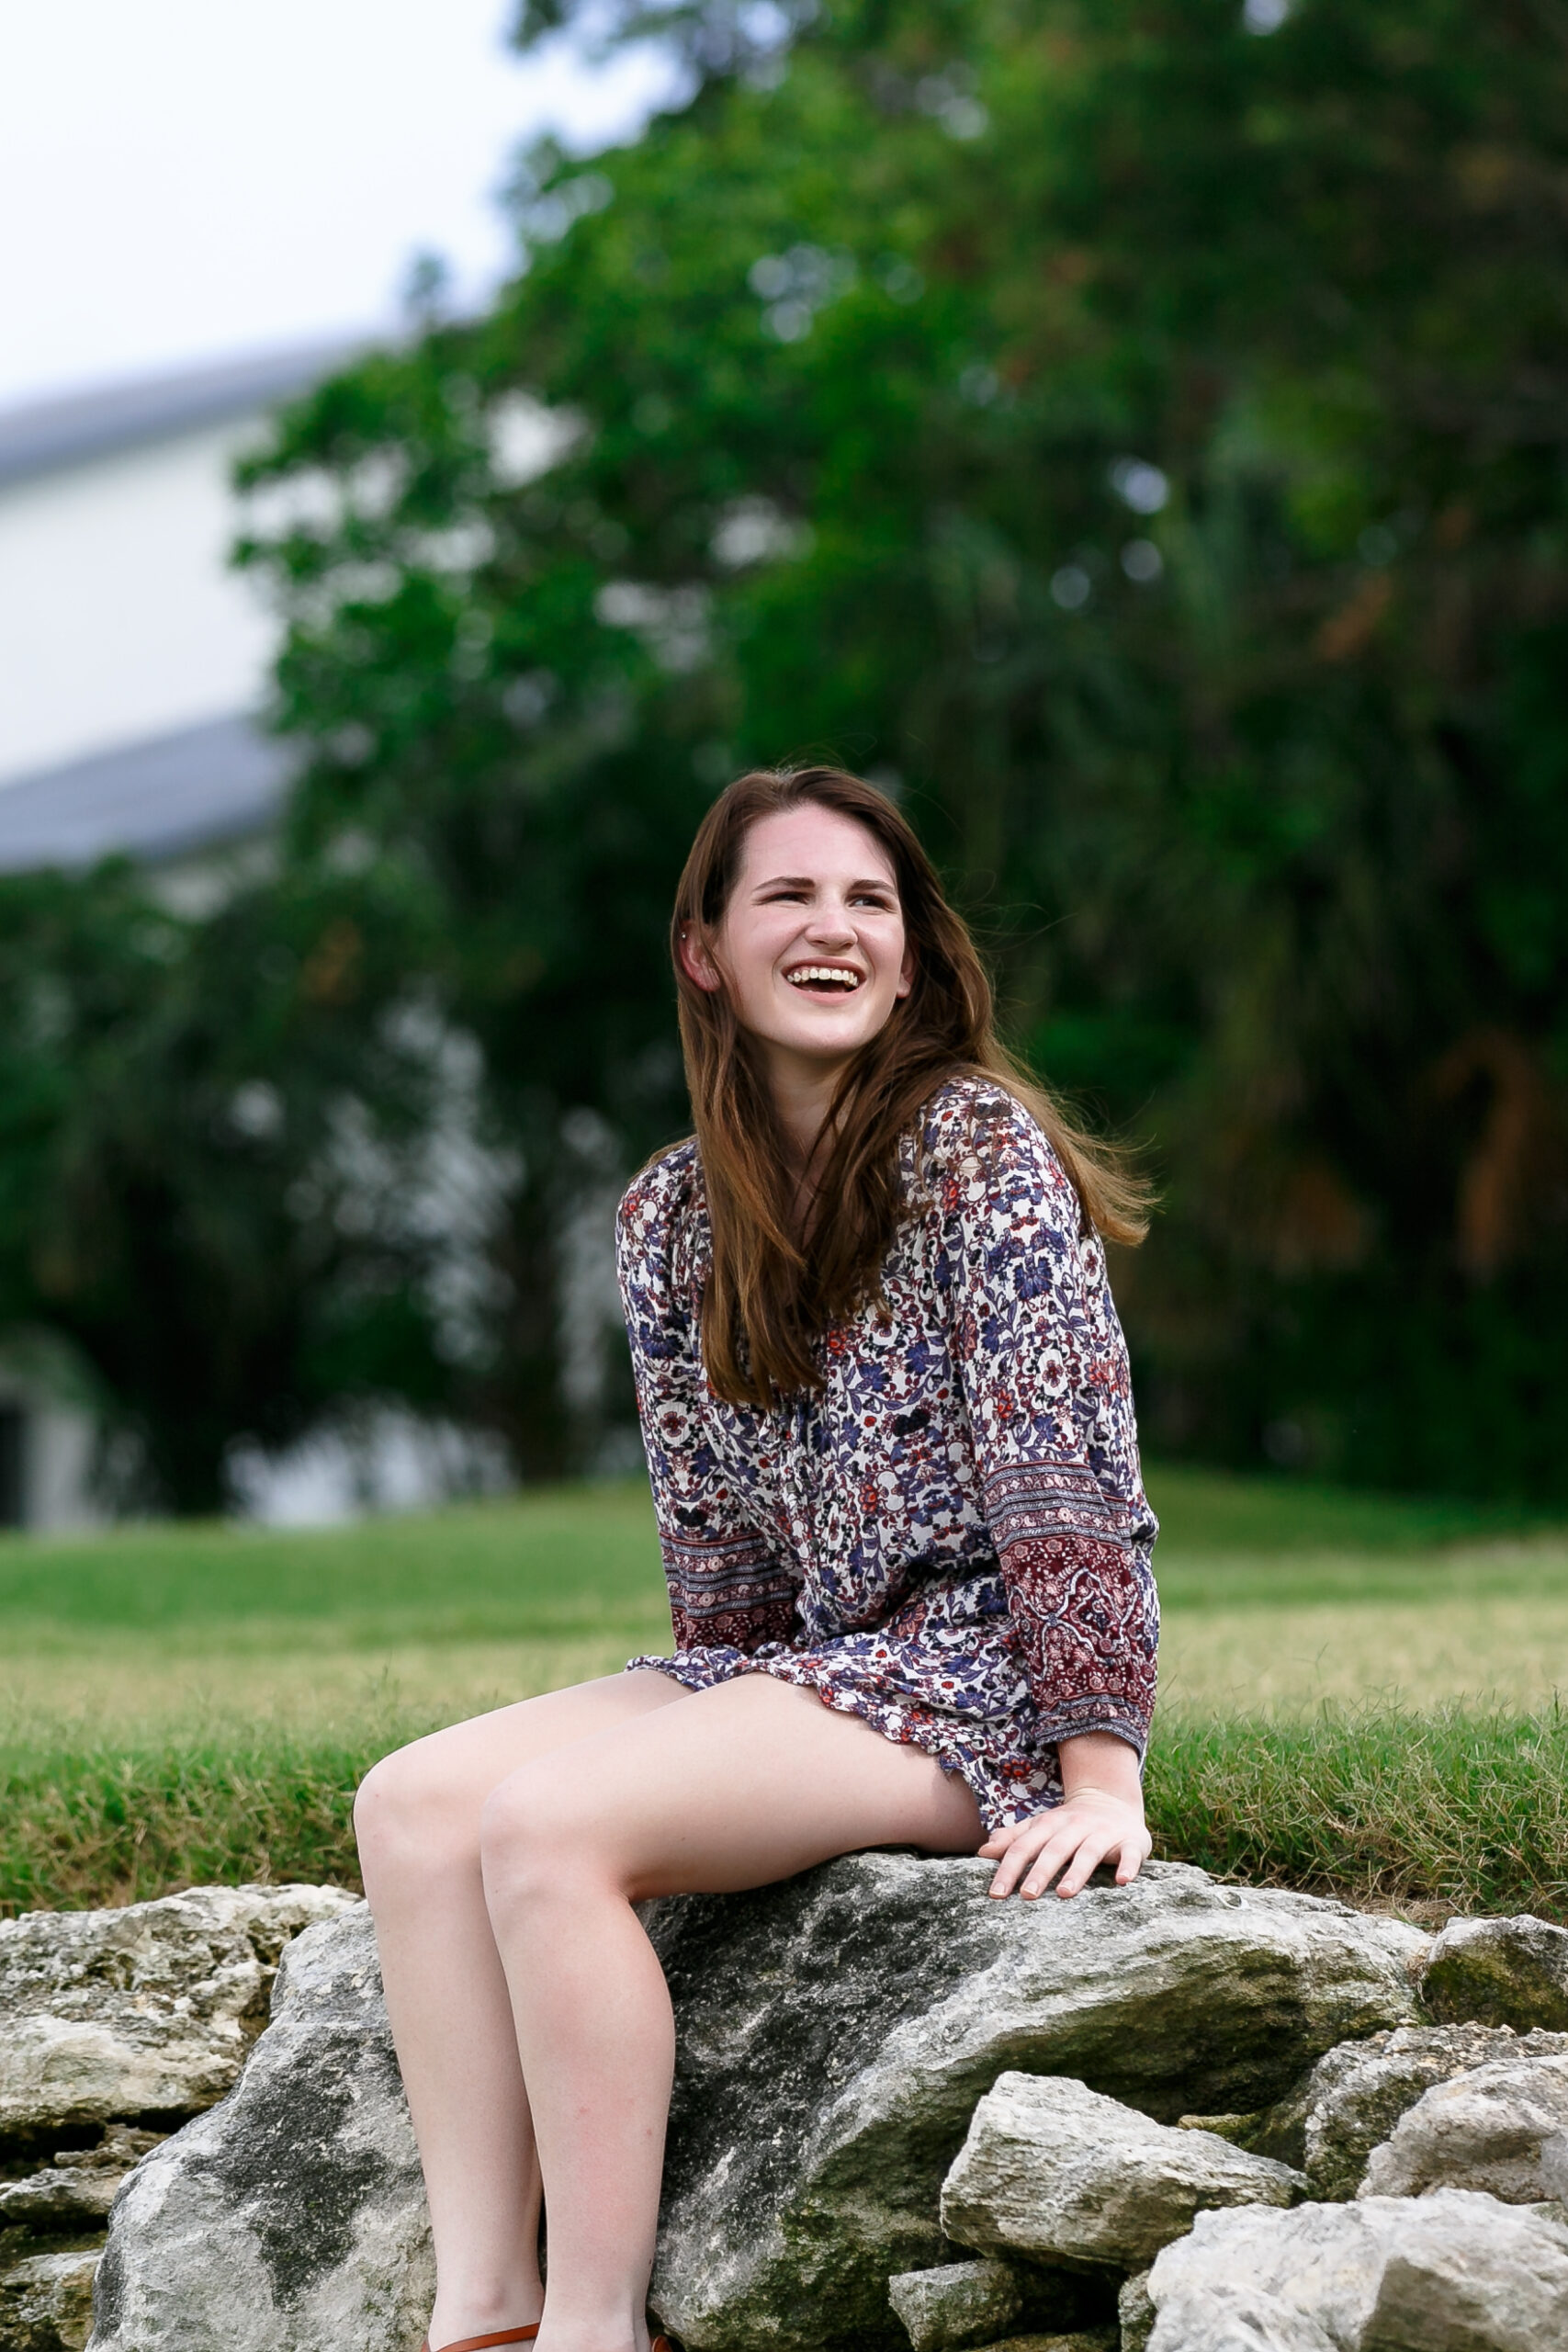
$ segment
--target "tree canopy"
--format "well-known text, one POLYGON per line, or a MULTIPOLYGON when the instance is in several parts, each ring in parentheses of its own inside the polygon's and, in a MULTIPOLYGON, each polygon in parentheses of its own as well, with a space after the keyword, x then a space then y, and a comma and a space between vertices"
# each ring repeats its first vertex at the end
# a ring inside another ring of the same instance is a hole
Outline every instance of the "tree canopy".
MULTIPOLYGON (((594 1151, 629 1166, 682 1124, 662 937, 675 872, 706 799, 745 764, 838 758, 899 792, 987 945, 1015 1037, 1046 1078, 1144 1143, 1165 1195, 1154 1238, 1117 1270, 1148 1433, 1156 1445, 1397 1484, 1562 1496, 1567 1384, 1553 1330, 1568 1303, 1564 883, 1568 883, 1568 45, 1548 0, 857 0, 650 7, 624 0, 611 32, 680 44, 689 91, 634 144, 585 161, 542 143, 515 174, 520 271, 483 319, 438 316, 297 403, 243 475, 254 511, 243 548, 289 615, 277 715, 309 756, 288 823, 288 889, 363 892, 395 910, 426 999, 482 1052, 488 1118, 520 1157, 493 1256, 505 1294, 488 1370, 464 1391, 535 1470, 581 1458, 560 1366, 559 1250, 594 1151)), ((527 0, 524 42, 605 11, 527 0)))

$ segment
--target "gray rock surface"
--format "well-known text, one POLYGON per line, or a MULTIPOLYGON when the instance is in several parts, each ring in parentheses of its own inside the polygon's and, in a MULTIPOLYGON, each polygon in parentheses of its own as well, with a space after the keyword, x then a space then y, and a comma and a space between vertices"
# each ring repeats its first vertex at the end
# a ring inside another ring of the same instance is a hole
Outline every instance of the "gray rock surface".
POLYGON ((1568 2230, 1545 2217, 1470 2192, 1444 2188, 1420 2199, 1369 2198, 1351 2204, 1308 2204, 1289 2211, 1253 2208, 1200 2214, 1191 2235, 1166 2248, 1154 2264, 1148 2288, 1157 2315, 1147 2352, 1540 2352, 1568 2343, 1568 2230))
POLYGON ((977 2346, 993 2340, 1021 2315, 1024 2301, 1018 2272, 1005 2262, 992 2259, 955 2263, 893 2277, 888 2280, 888 2300, 907 2331, 915 2352, 955 2352, 955 2347, 977 2346))
POLYGON ((144 2117, 179 2118, 210 2106, 234 2082, 252 2035, 265 2022, 267 1995, 279 1951, 298 1928, 342 1911, 352 1898, 333 1887, 205 1888, 119 1909, 28 1914, 0 1921, 0 2143, 27 2143, 64 2129, 144 2117))
POLYGON ((1068 2333, 1035 2334, 1010 2337, 980 2348, 980 2352, 1118 2352, 1117 2331, 1111 2326, 1068 2333))
POLYGON ((1134 2270, 1149 2265, 1162 2247, 1188 2232, 1198 2211, 1246 2202, 1287 2206, 1306 2190, 1303 2176, 1207 2132, 1165 2126, 1071 2078, 1008 2074, 978 2103, 963 2147, 942 2187, 941 2215, 945 2233, 959 2244, 1057 2262, 1134 2270))
POLYGON ((24 2259, 0 2275, 0 2341, 8 2352, 82 2352, 91 2328, 93 2280, 99 2258, 96 2250, 49 2253, 24 2259))
POLYGON ((649 1928, 670 1976, 678 2021, 678 2061, 654 2304, 664 2324, 696 2352, 747 2352, 901 2342, 886 2298, 887 2277, 942 2260, 938 2190, 979 2098, 1006 2069, 1067 2075, 1166 2121, 1188 2112, 1251 2111, 1278 2098, 1324 2048, 1416 2016, 1408 1969, 1428 1939, 1405 1924, 1293 1894, 1224 1886, 1185 1866, 1151 1864, 1129 1888, 1096 1883, 1072 1902, 991 1902, 986 1863, 873 1852, 741 1897, 691 1897, 652 1906, 649 1928))
POLYGON ((1488 2064, 1427 2090, 1401 2118, 1390 2140, 1372 2151, 1360 2195, 1423 2197, 1440 2186, 1482 2191, 1509 2204, 1568 2203, 1568 2057, 1488 2064))
POLYGON ((74 2232, 103 2223, 124 2177, 164 2135, 112 2124, 96 2147, 59 2154, 49 2167, 15 2180, 0 2181, 0 2230, 22 2226, 33 2232, 74 2232))
POLYGON ((1509 2029, 1468 2024, 1400 2029, 1339 2046, 1321 2058, 1294 2094, 1255 2121, 1246 2144, 1305 2169, 1314 2199, 1333 2202, 1356 2196, 1372 2149, 1391 2135, 1401 2118, 1431 2086, 1497 2061, 1568 2055, 1568 2037, 1534 2032, 1520 2038, 1509 2029))
POLYGON ((383 2011, 370 1915, 363 1905, 306 1931, 287 1950, 277 1978, 271 2025, 255 2044, 239 2083, 225 2100, 152 2152, 129 2180, 114 2210, 97 2287, 94 2352, 402 2352, 419 2343, 434 2287, 422 2177, 383 2011))
MULTIPOLYGON (((854 1856, 747 1896, 680 1898, 649 1906, 646 1917, 675 1998, 679 2048, 653 2306, 692 2352, 865 2352, 908 2341, 887 2299, 889 2276, 942 2263, 939 2190, 979 2098, 1009 2069, 1067 2074, 1156 2117, 1255 2109, 1280 2097, 1325 2048, 1415 2018, 1409 1968, 1427 1939, 1401 1923, 1297 1894, 1217 1885, 1195 1869, 1152 1864, 1130 1888, 1096 1884, 1071 1903, 990 1902, 986 1863, 884 1852, 854 1856)), ((95 2352, 387 2352, 417 2342, 429 2283, 423 2198, 381 2011, 367 1917, 356 1914, 300 1937, 282 1969, 276 2017, 233 2095, 146 2160, 112 2216, 95 2352)))
POLYGON ((1568 1931, 1527 1914, 1506 1919, 1454 1919, 1435 1938, 1422 1979, 1423 1997, 1435 2017, 1446 2020, 1471 2020, 1518 2030, 1568 2030, 1568 1931))
POLYGON ((1118 2313, 1120 2331, 1120 2352, 1146 2352, 1156 2316, 1154 2306, 1148 2291, 1149 2272, 1144 2271, 1128 2278, 1121 2287, 1118 2298, 1118 2313))

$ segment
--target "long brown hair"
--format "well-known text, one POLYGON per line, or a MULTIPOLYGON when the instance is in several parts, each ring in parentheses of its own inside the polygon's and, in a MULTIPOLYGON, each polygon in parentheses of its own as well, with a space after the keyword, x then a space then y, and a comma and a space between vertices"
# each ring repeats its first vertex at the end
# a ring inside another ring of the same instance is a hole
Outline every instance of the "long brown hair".
POLYGON ((936 873, 909 824, 883 791, 842 770, 816 767, 747 773, 721 793, 700 826, 678 888, 671 931, 682 1042, 712 1229, 713 1261, 703 1306, 703 1352, 714 1390, 730 1402, 767 1406, 820 1382, 811 1343, 874 1292, 882 1261, 907 1207, 899 1177, 898 1145, 932 1093, 954 1076, 987 1077, 1027 1107, 1054 1148, 1077 1192, 1084 1219, 1110 1239, 1136 1243, 1146 1230, 1147 1189, 1113 1148, 1085 1134, 1003 1046, 996 1032, 992 989, 965 924, 945 899, 936 873), (724 989, 705 991, 685 971, 681 942, 711 947, 740 869, 748 832, 759 818, 813 803, 862 824, 891 860, 914 967, 913 988, 843 1075, 822 1133, 832 1139, 808 1236, 800 1229, 797 1175, 760 1060, 724 989))

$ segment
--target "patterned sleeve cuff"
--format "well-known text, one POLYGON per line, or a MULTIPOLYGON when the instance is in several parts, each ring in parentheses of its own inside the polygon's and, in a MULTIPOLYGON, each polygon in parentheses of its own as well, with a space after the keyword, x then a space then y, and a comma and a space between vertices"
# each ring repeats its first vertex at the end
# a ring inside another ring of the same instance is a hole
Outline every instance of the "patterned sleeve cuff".
POLYGON ((1067 1706, 1055 1706, 1039 1711, 1039 1730, 1042 1740, 1055 1744, 1094 1733, 1108 1733, 1132 1747, 1142 1761, 1146 1752, 1150 1720, 1139 1711, 1108 1695, 1092 1697, 1087 1696, 1067 1706))

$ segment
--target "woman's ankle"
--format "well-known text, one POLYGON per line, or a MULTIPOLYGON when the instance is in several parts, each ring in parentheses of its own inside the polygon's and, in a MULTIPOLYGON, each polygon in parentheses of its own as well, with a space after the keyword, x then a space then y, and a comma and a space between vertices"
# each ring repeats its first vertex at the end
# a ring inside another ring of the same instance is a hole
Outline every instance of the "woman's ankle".
POLYGON ((432 2352, 444 2352, 445 2346, 474 2337, 536 2324, 542 2316, 544 2298, 542 2285, 537 2281, 513 2281, 504 2288, 438 2288, 427 2333, 432 2352))

